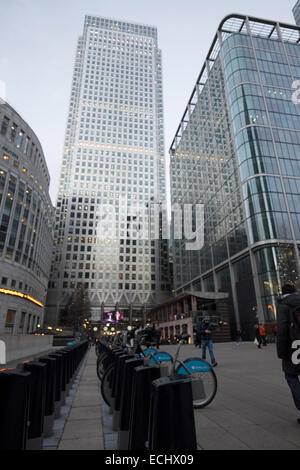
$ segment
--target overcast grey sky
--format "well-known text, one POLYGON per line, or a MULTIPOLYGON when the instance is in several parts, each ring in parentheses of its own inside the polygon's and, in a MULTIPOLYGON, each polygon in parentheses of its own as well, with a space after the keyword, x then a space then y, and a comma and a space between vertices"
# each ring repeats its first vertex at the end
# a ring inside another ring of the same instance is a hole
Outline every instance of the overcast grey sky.
POLYGON ((30 0, 0 0, 0 79, 6 83, 6 100, 15 108, 34 130, 40 140, 43 147, 51 177, 50 193, 54 204, 56 199, 63 144, 77 37, 82 34, 84 14, 90 14, 149 24, 158 27, 159 46, 162 50, 164 91, 166 153, 168 151, 218 26, 223 17, 231 13, 241 13, 294 24, 292 9, 297 0, 253 0, 249 1, 233 0, 212 0, 208 2, 203 0, 30 0))

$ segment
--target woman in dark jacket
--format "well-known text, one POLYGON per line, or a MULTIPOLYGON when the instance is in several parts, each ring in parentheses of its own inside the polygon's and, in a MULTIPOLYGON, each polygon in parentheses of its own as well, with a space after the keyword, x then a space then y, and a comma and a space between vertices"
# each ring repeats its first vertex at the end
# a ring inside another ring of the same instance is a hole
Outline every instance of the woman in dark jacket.
POLYGON ((262 339, 260 334, 260 330, 259 325, 255 325, 255 337, 257 341, 257 345, 259 349, 261 349, 262 339))

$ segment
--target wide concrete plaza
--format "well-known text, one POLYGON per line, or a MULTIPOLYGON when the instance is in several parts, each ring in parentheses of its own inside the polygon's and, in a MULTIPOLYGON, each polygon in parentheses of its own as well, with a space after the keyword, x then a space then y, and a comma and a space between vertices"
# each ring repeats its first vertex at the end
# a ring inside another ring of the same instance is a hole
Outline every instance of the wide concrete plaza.
MULTIPOLYGON (((214 349, 219 365, 216 370, 218 381, 218 393, 212 404, 204 410, 195 410, 198 448, 202 450, 277 450, 300 450, 300 427, 297 423, 300 413, 296 410, 281 370, 281 363, 277 358, 274 344, 260 350, 253 344, 230 344, 215 344, 214 349)), ((65 417, 65 422, 58 425, 59 432, 55 439, 49 442, 45 448, 64 450, 82 449, 87 450, 116 450, 116 434, 112 432, 111 419, 106 406, 100 399, 99 382, 96 375, 96 355, 93 347, 89 352, 84 364, 70 403, 70 410, 65 417)), ((180 358, 199 356, 200 351, 193 346, 183 346, 180 358)), ((174 354, 176 346, 169 346, 160 348, 174 354)))

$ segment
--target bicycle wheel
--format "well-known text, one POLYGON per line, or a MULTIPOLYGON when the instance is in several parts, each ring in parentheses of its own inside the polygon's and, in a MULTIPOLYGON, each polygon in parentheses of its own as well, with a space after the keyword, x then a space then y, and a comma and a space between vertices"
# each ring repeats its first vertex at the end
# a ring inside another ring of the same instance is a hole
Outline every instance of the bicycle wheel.
POLYGON ((207 406, 212 402, 215 397, 217 390, 217 378, 215 373, 210 364, 198 358, 190 358, 183 361, 184 367, 181 363, 176 369, 176 373, 182 375, 191 375, 192 381, 193 405, 195 409, 203 408, 207 406))
POLYGON ((104 374, 101 384, 101 393, 104 400, 106 404, 110 407, 111 405, 112 398, 111 393, 111 387, 110 387, 112 375, 114 369, 114 365, 112 363, 107 369, 105 373, 104 374))
POLYGON ((96 343, 95 350, 97 358, 99 358, 101 354, 101 347, 99 343, 96 343))
POLYGON ((105 359, 109 358, 108 357, 108 354, 104 352, 98 357, 97 362, 96 371, 97 369, 97 375, 100 381, 101 381, 105 372, 106 367, 105 366, 105 359))

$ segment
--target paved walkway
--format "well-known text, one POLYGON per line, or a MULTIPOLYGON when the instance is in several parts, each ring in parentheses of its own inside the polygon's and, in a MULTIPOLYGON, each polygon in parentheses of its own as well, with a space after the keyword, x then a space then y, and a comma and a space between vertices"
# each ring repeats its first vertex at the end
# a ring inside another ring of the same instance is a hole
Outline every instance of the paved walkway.
POLYGON ((60 441, 58 446, 58 450, 104 450, 104 440, 102 428, 102 421, 101 417, 99 381, 96 372, 96 358, 95 349, 91 347, 85 360, 82 373, 78 379, 78 385, 76 393, 71 406, 70 412, 67 418, 60 441))
MULTIPOLYGON (((295 420, 300 416, 294 406, 290 392, 284 380, 280 362, 276 357, 275 345, 270 345, 266 348, 259 350, 252 344, 216 344, 214 348, 219 365, 216 371, 218 379, 218 393, 212 404, 204 410, 195 410, 198 448, 205 450, 240 450, 244 449, 267 450, 300 450, 300 427, 295 420)), ((96 356, 93 347, 88 354, 79 377, 70 397, 69 410, 62 423, 56 422, 56 428, 60 434, 57 444, 58 450, 117 450, 116 433, 112 433, 112 420, 107 407, 100 398, 99 382, 96 373, 96 356)), ((200 351, 193 346, 183 346, 180 358, 200 356, 200 351)), ((176 346, 169 346, 160 348, 174 354, 176 346)))

